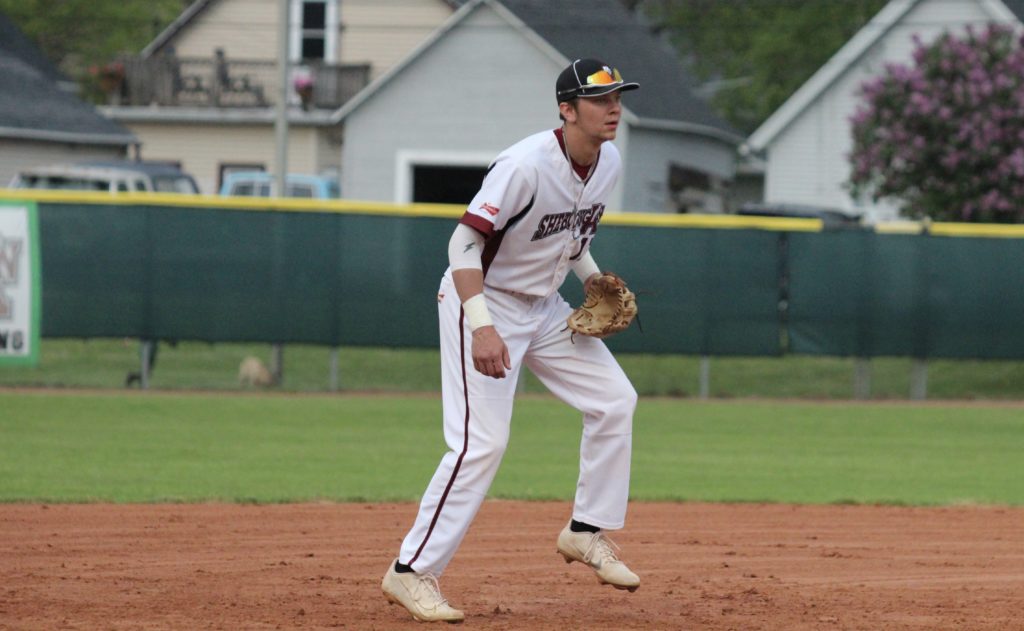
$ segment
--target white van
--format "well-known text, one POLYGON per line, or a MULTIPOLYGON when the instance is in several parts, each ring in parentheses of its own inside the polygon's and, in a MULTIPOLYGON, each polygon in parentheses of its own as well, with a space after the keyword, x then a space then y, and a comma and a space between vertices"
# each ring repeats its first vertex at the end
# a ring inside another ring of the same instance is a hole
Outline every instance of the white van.
POLYGON ((198 194, 199 190, 194 178, 175 166, 164 163, 123 161, 119 162, 102 162, 75 164, 62 164, 36 167, 22 170, 10 183, 11 188, 101 191, 113 193, 124 192, 156 192, 198 194))

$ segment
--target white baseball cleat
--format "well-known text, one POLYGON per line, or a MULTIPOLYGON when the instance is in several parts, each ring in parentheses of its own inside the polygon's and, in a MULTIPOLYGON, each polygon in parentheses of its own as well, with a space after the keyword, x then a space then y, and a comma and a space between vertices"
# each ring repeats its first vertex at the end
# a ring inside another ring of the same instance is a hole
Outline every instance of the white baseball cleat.
POLYGON ((635 592, 640 584, 640 578, 627 567, 617 556, 616 551, 618 547, 601 531, 596 533, 582 532, 573 532, 568 524, 558 536, 557 551, 564 557, 566 562, 579 561, 591 567, 596 574, 600 583, 609 584, 616 588, 635 592))
POLYGON ((436 576, 428 573, 398 573, 395 569, 396 558, 391 564, 382 581, 382 591, 390 603, 403 605, 416 620, 424 622, 441 621, 452 623, 461 623, 464 619, 463 612, 450 606, 441 594, 436 576))

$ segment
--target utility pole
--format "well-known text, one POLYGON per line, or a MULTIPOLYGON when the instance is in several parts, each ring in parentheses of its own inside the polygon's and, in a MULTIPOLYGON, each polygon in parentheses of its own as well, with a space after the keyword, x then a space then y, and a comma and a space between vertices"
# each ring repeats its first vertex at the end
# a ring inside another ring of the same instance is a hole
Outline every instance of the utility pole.
MULTIPOLYGON (((277 57, 279 88, 276 110, 275 129, 276 157, 275 161, 276 175, 276 196, 285 197, 286 185, 288 141, 288 130, 289 64, 290 0, 278 0, 279 6, 278 33, 278 53, 277 57)), ((283 380, 283 344, 279 342, 273 344, 270 370, 275 384, 280 385, 283 380)))
POLYGON ((288 127, 288 96, 289 60, 290 4, 289 0, 279 0, 278 53, 277 59, 278 67, 279 92, 277 100, 275 128, 276 144, 276 196, 283 196, 286 189, 285 185, 287 169, 288 127))

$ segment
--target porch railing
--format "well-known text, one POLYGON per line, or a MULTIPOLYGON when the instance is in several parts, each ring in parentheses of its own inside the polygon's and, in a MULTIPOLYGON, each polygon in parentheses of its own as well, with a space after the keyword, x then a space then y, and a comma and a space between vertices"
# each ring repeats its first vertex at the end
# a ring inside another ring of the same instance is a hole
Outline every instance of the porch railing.
MULTIPOLYGON (((160 54, 147 58, 129 57, 122 60, 123 78, 119 83, 108 84, 106 91, 110 104, 145 106, 252 107, 273 107, 279 97, 279 78, 275 62, 229 59, 219 53, 211 57, 181 57, 171 54, 160 54)), ((335 109, 340 107, 369 83, 370 64, 310 64, 293 66, 289 74, 289 102, 306 108, 335 109), (296 77, 308 77, 310 88, 302 89, 303 81, 296 81, 296 77)))

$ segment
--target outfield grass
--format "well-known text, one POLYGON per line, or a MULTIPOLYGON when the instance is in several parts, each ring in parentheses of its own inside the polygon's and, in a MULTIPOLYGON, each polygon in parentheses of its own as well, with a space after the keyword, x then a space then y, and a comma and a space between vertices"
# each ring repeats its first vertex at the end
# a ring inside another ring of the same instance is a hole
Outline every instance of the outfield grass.
MULTIPOLYGON (((437 396, 332 396, 25 393, 0 392, 0 501, 81 502, 207 501, 414 500, 419 496, 443 451, 437 396)), ((675 399, 643 399, 635 420, 632 490, 634 499, 824 503, 843 502, 921 504, 978 503, 1024 505, 1020 455, 1024 449, 1024 409, 1018 406, 948 406, 883 403, 847 405, 832 403, 698 402, 675 399)), ((568 499, 573 495, 578 464, 579 418, 577 413, 547 396, 526 396, 517 403, 510 447, 491 492, 495 498, 568 499)))
MULTIPOLYGON (((853 397, 854 362, 849 358, 788 357, 782 358, 712 358, 710 396, 717 398, 768 397, 781 398, 846 399, 853 397)), ((0 386, 123 388, 126 374, 139 369, 138 343, 134 340, 67 340, 47 339, 42 341, 40 365, 35 368, 0 367, 0 386)), ((339 351, 340 388, 345 391, 435 392, 439 391, 439 362, 437 350, 411 349, 344 348, 339 351)), ((238 390, 237 371, 240 361, 249 354, 268 360, 271 347, 259 344, 212 344, 185 341, 174 348, 162 343, 150 387, 158 389, 238 390)), ((994 361, 930 361, 929 366, 928 398, 1024 400, 1024 362, 994 361)), ((699 385, 699 357, 621 354, 619 360, 642 396, 697 396, 699 385)), ((285 380, 278 390, 298 392, 324 392, 329 390, 329 348, 293 345, 285 349, 285 380)), ((876 399, 901 399, 909 396, 911 365, 910 359, 880 358, 872 361, 871 395, 876 399)), ((545 388, 528 373, 524 383, 526 392, 543 393, 545 388)))

